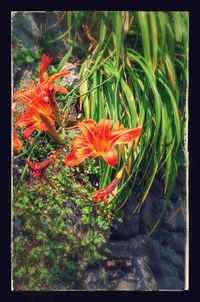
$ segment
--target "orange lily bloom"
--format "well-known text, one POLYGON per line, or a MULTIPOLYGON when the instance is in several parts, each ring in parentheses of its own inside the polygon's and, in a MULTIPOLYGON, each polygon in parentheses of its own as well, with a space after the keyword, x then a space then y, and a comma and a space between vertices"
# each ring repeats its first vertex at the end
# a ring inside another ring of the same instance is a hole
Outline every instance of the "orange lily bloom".
POLYGON ((29 139, 30 134, 36 129, 39 129, 43 131, 47 131, 48 129, 44 122, 41 119, 39 114, 41 113, 48 118, 48 119, 53 126, 54 126, 55 122, 54 118, 52 116, 52 107, 48 104, 46 104, 42 105, 42 104, 38 102, 37 110, 35 110, 31 108, 27 108, 23 115, 19 117, 16 122, 16 126, 26 127, 27 128, 23 131, 23 135, 25 139, 29 139))
POLYGON ((46 169, 50 164, 54 162, 62 150, 64 148, 61 148, 59 149, 47 159, 41 162, 31 162, 27 159, 26 158, 26 162, 28 165, 33 171, 33 177, 36 178, 44 175, 46 169))
POLYGON ((93 192, 92 195, 93 196, 95 200, 94 201, 96 202, 100 200, 101 200, 106 204, 108 204, 107 195, 111 194, 113 197, 117 197, 116 196, 113 192, 115 188, 116 188, 120 181, 122 177, 124 169, 125 166, 122 166, 122 167, 114 179, 105 189, 96 191, 97 192, 93 192))
POLYGON ((23 146, 16 132, 13 132, 13 150, 18 151, 22 150, 23 146))
POLYGON ((52 155, 47 159, 41 162, 31 162, 27 159, 26 158, 26 162, 28 165, 33 171, 33 178, 35 178, 39 177, 41 180, 42 182, 42 179, 46 180, 50 185, 51 186, 59 193, 60 193, 48 178, 46 177, 45 172, 45 171, 49 165, 53 163, 56 159, 60 153, 62 151, 63 147, 59 149, 52 155))
POLYGON ((114 130, 111 130, 111 126, 114 121, 107 119, 101 119, 98 125, 94 120, 90 119, 78 123, 78 129, 82 132, 83 136, 76 136, 72 142, 72 153, 66 157, 65 162, 65 166, 75 166, 79 164, 83 161, 90 156, 95 157, 101 156, 109 165, 114 166, 118 163, 118 155, 116 149, 113 147, 118 144, 125 144, 133 140, 139 136, 141 132, 142 128, 140 126, 134 129, 128 129, 119 127, 114 130))
POLYGON ((39 70, 39 82, 35 87, 34 83, 30 83, 28 88, 22 89, 19 91, 14 93, 13 99, 18 101, 18 102, 26 105, 25 113, 16 121, 16 126, 26 127, 27 128, 24 133, 24 138, 28 139, 33 130, 38 129, 44 131, 48 130, 45 124, 41 119, 39 114, 42 114, 49 119, 49 120, 53 127, 55 124, 55 120, 53 114, 53 106, 55 95, 55 90, 67 95, 68 91, 64 87, 57 85, 53 85, 53 82, 57 79, 66 75, 70 73, 70 71, 66 70, 61 71, 53 75, 48 77, 46 72, 52 60, 48 55, 44 54, 41 59, 39 70))

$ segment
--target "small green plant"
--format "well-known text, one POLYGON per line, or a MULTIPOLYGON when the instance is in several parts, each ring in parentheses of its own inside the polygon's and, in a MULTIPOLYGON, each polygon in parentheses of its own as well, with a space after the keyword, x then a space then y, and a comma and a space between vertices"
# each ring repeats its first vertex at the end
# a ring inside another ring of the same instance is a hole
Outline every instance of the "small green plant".
POLYGON ((29 48, 21 44, 19 44, 15 53, 13 57, 14 61, 17 65, 21 66, 28 63, 32 63, 39 60, 41 56, 41 52, 42 52, 40 49, 35 51, 33 51, 29 48))
POLYGON ((89 265, 98 263, 106 257, 102 253, 102 249, 110 232, 110 228, 113 219, 110 215, 105 205, 99 206, 92 203, 91 196, 93 188, 87 176, 92 172, 95 176, 91 162, 84 166, 84 172, 81 173, 78 168, 74 168, 70 171, 64 168, 58 160, 54 166, 49 168, 48 175, 53 175, 51 180, 58 184, 57 186, 62 193, 59 194, 49 186, 43 187, 39 182, 32 182, 31 185, 25 182, 14 194, 13 208, 14 230, 13 255, 13 265, 14 289, 33 290, 46 290, 61 284, 67 288, 75 289, 83 287, 83 274, 89 265))

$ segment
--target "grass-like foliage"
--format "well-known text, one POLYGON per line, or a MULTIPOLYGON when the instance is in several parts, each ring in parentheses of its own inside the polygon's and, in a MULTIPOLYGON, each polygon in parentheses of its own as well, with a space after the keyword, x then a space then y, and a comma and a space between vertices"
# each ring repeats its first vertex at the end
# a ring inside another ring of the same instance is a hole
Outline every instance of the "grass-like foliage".
MULTIPOLYGON (((80 70, 81 80, 66 97, 70 98, 80 98, 80 106, 83 110, 85 118, 91 118, 98 122, 102 117, 111 119, 115 121, 120 121, 125 127, 132 128, 139 124, 143 130, 139 139, 125 147, 124 153, 130 153, 127 173, 120 184, 119 190, 122 194, 118 198, 124 197, 124 189, 127 197, 135 186, 139 186, 140 196, 140 207, 144 201, 150 189, 157 172, 163 167, 163 176, 165 180, 165 195, 169 197, 173 189, 178 171, 181 154, 184 150, 185 108, 187 80, 188 28, 189 17, 188 12, 84 12, 66 12, 67 30, 60 38, 64 37, 71 46, 68 54, 62 59, 59 69, 68 60, 73 50, 80 46, 83 57, 80 70)), ((110 182, 113 169, 100 163, 102 171, 101 176, 101 187, 110 182)), ((119 167, 123 161, 123 153, 120 162, 119 167)))

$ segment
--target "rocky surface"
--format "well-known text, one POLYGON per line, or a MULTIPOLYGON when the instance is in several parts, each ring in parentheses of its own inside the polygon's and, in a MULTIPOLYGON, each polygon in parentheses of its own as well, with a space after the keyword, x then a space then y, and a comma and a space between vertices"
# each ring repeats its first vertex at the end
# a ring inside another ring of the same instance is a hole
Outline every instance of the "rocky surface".
POLYGON ((91 269, 86 272, 85 277, 85 285, 88 290, 94 290, 98 289, 105 290, 133 291, 152 290, 158 290, 157 285, 154 277, 148 265, 143 257, 135 257, 132 268, 126 269, 120 269, 120 268, 109 270, 109 271, 102 268, 98 270, 96 269, 91 269))
POLYGON ((64 39, 58 39, 59 37, 66 29, 63 25, 63 23, 58 21, 62 18, 62 12, 58 13, 52 12, 39 12, 32 14, 28 12, 19 11, 12 14, 12 36, 13 40, 17 43, 21 42, 25 47, 29 48, 31 52, 34 52, 40 48, 42 50, 48 53, 52 56, 58 61, 66 54, 66 50, 70 47, 64 39), (56 44, 53 40, 57 39, 56 44))
MULTIPOLYGON (((33 70, 36 64, 35 60, 36 61, 40 59, 42 53, 46 53, 52 56, 54 65, 58 64, 63 57, 67 53, 69 46, 65 38, 59 38, 66 30, 65 22, 62 22, 63 18, 63 12, 48 12, 48 14, 45 12, 39 12, 32 14, 28 12, 19 11, 12 13, 12 54, 15 59, 13 62, 13 69, 12 67, 13 78, 16 87, 20 79, 21 80, 28 78, 26 77, 30 78, 29 71, 33 70)), ((72 70, 72 76, 74 76, 74 67, 66 66, 72 70)))
POLYGON ((168 206, 165 214, 160 224, 156 229, 154 233, 149 237, 147 235, 158 219, 162 209, 164 202, 160 188, 163 187, 162 181, 157 177, 155 182, 139 214, 133 214, 136 204, 134 196, 130 197, 124 208, 124 218, 122 224, 117 223, 108 242, 108 247, 110 251, 109 259, 115 260, 124 258, 132 260, 132 266, 127 269, 121 267, 106 270, 105 266, 87 271, 85 281, 85 285, 88 290, 95 290, 99 289, 106 290, 135 291, 174 290, 185 290, 185 258, 186 236, 186 220, 185 211, 186 207, 185 184, 184 171, 182 171, 177 181, 177 185, 168 206))

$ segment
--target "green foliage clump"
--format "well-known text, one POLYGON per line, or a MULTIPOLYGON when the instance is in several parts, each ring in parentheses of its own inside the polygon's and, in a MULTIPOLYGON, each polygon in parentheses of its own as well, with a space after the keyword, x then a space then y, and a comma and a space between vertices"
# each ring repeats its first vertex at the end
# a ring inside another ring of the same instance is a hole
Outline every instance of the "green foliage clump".
MULTIPOLYGON (((14 288, 18 290, 47 290, 57 286, 61 285, 69 289, 83 288, 83 275, 88 265, 95 264, 105 258, 105 250, 102 254, 102 249, 110 232, 110 227, 112 223, 113 217, 105 205, 95 205, 92 201, 91 193, 94 189, 89 180, 90 175, 94 175, 93 160, 88 162, 85 166, 69 169, 63 166, 63 160, 59 160, 47 169, 47 175, 54 184, 61 194, 60 194, 47 184, 42 184, 33 178, 29 184, 24 181, 22 186, 18 190, 14 192, 13 201, 13 217, 14 231, 13 254, 13 268, 14 288)), ((96 169, 96 176, 98 176, 98 169, 96 169)))
POLYGON ((29 48, 25 46, 20 44, 18 47, 18 48, 13 57, 15 63, 20 66, 28 63, 32 63, 39 60, 41 56, 42 52, 40 49, 33 51, 29 48))

